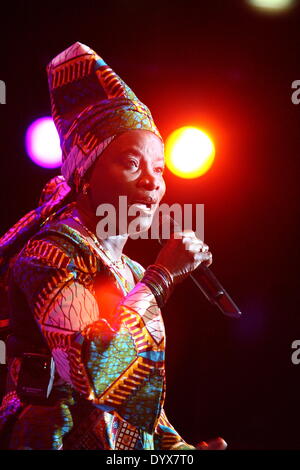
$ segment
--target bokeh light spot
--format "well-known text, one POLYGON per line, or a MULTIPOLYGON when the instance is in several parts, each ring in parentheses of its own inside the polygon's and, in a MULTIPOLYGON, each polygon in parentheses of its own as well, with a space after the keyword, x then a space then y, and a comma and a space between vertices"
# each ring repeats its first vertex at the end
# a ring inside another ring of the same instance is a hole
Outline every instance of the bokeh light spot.
POLYGON ((248 3, 252 6, 267 12, 273 13, 271 12, 277 13, 285 11, 291 8, 291 7, 295 5, 295 1, 293 0, 248 0, 248 3))
POLYGON ((195 178, 200 176, 207 172, 211 166, 213 162, 215 154, 215 148, 212 140, 207 133, 195 127, 185 126, 174 131, 166 140, 166 165, 171 172, 180 177, 185 178, 195 178))
POLYGON ((26 150, 28 155, 33 162, 38 165, 45 168, 56 168, 61 165, 62 155, 59 137, 54 123, 52 117, 44 117, 36 120, 29 126, 26 133, 25 142, 26 150))

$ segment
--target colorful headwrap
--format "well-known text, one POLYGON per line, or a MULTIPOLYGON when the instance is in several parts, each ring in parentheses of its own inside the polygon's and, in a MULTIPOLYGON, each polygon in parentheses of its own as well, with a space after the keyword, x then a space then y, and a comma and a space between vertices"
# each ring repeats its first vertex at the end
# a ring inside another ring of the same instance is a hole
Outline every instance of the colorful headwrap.
POLYGON ((133 92, 115 72, 90 48, 77 42, 53 59, 47 68, 53 118, 60 137, 63 161, 61 172, 70 186, 78 187, 87 170, 116 136, 125 131, 135 129, 141 129, 151 131, 161 138, 149 110, 136 96, 133 92))
POLYGON ((38 208, 27 214, 14 225, 0 240, 0 287, 1 285, 1 271, 5 272, 8 259, 21 248, 24 243, 39 230, 42 223, 55 212, 65 205, 73 191, 80 191, 84 175, 113 139, 125 131, 138 129, 151 131, 161 138, 159 131, 155 125, 149 109, 139 100, 133 92, 115 72, 105 63, 103 59, 87 46, 77 42, 58 55, 48 64, 47 69, 52 113, 54 121, 60 137, 63 163, 61 169, 62 174, 52 179, 43 189, 38 208))

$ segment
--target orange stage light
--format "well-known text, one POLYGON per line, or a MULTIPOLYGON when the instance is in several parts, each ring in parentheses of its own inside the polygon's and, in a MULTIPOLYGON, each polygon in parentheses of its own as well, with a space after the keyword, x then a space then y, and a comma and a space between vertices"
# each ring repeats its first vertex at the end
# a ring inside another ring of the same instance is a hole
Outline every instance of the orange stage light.
POLYGON ((213 142, 207 133, 195 127, 185 126, 174 131, 166 140, 166 165, 171 172, 182 178, 196 178, 207 172, 213 163, 215 155, 215 148, 213 142))

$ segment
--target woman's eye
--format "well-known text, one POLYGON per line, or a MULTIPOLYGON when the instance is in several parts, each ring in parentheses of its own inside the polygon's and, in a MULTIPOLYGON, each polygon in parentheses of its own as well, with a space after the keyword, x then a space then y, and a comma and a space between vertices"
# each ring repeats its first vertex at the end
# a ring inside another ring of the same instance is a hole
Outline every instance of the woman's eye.
POLYGON ((127 159, 125 163, 128 169, 129 168, 138 168, 139 164, 139 162, 137 160, 133 159, 127 159))
POLYGON ((155 167, 155 172, 158 173, 163 174, 164 172, 164 168, 162 167, 157 167, 156 169, 155 167))

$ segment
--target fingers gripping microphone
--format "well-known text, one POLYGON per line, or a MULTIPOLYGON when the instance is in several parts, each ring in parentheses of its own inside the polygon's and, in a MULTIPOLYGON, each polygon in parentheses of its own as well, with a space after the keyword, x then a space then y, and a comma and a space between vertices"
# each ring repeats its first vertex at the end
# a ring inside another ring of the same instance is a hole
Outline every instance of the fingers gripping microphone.
MULTIPOLYGON (((239 318, 242 313, 238 307, 234 302, 213 273, 205 264, 201 263, 197 269, 191 274, 189 276, 204 295, 213 305, 217 306, 224 315, 235 318, 239 318)), ((163 224, 169 224, 170 229, 170 233, 174 233, 176 230, 176 223, 170 216, 164 215, 160 219, 161 228, 163 224)), ((163 245, 167 240, 160 238, 160 244, 163 245)), ((161 229, 160 233, 162 233, 161 229)))

